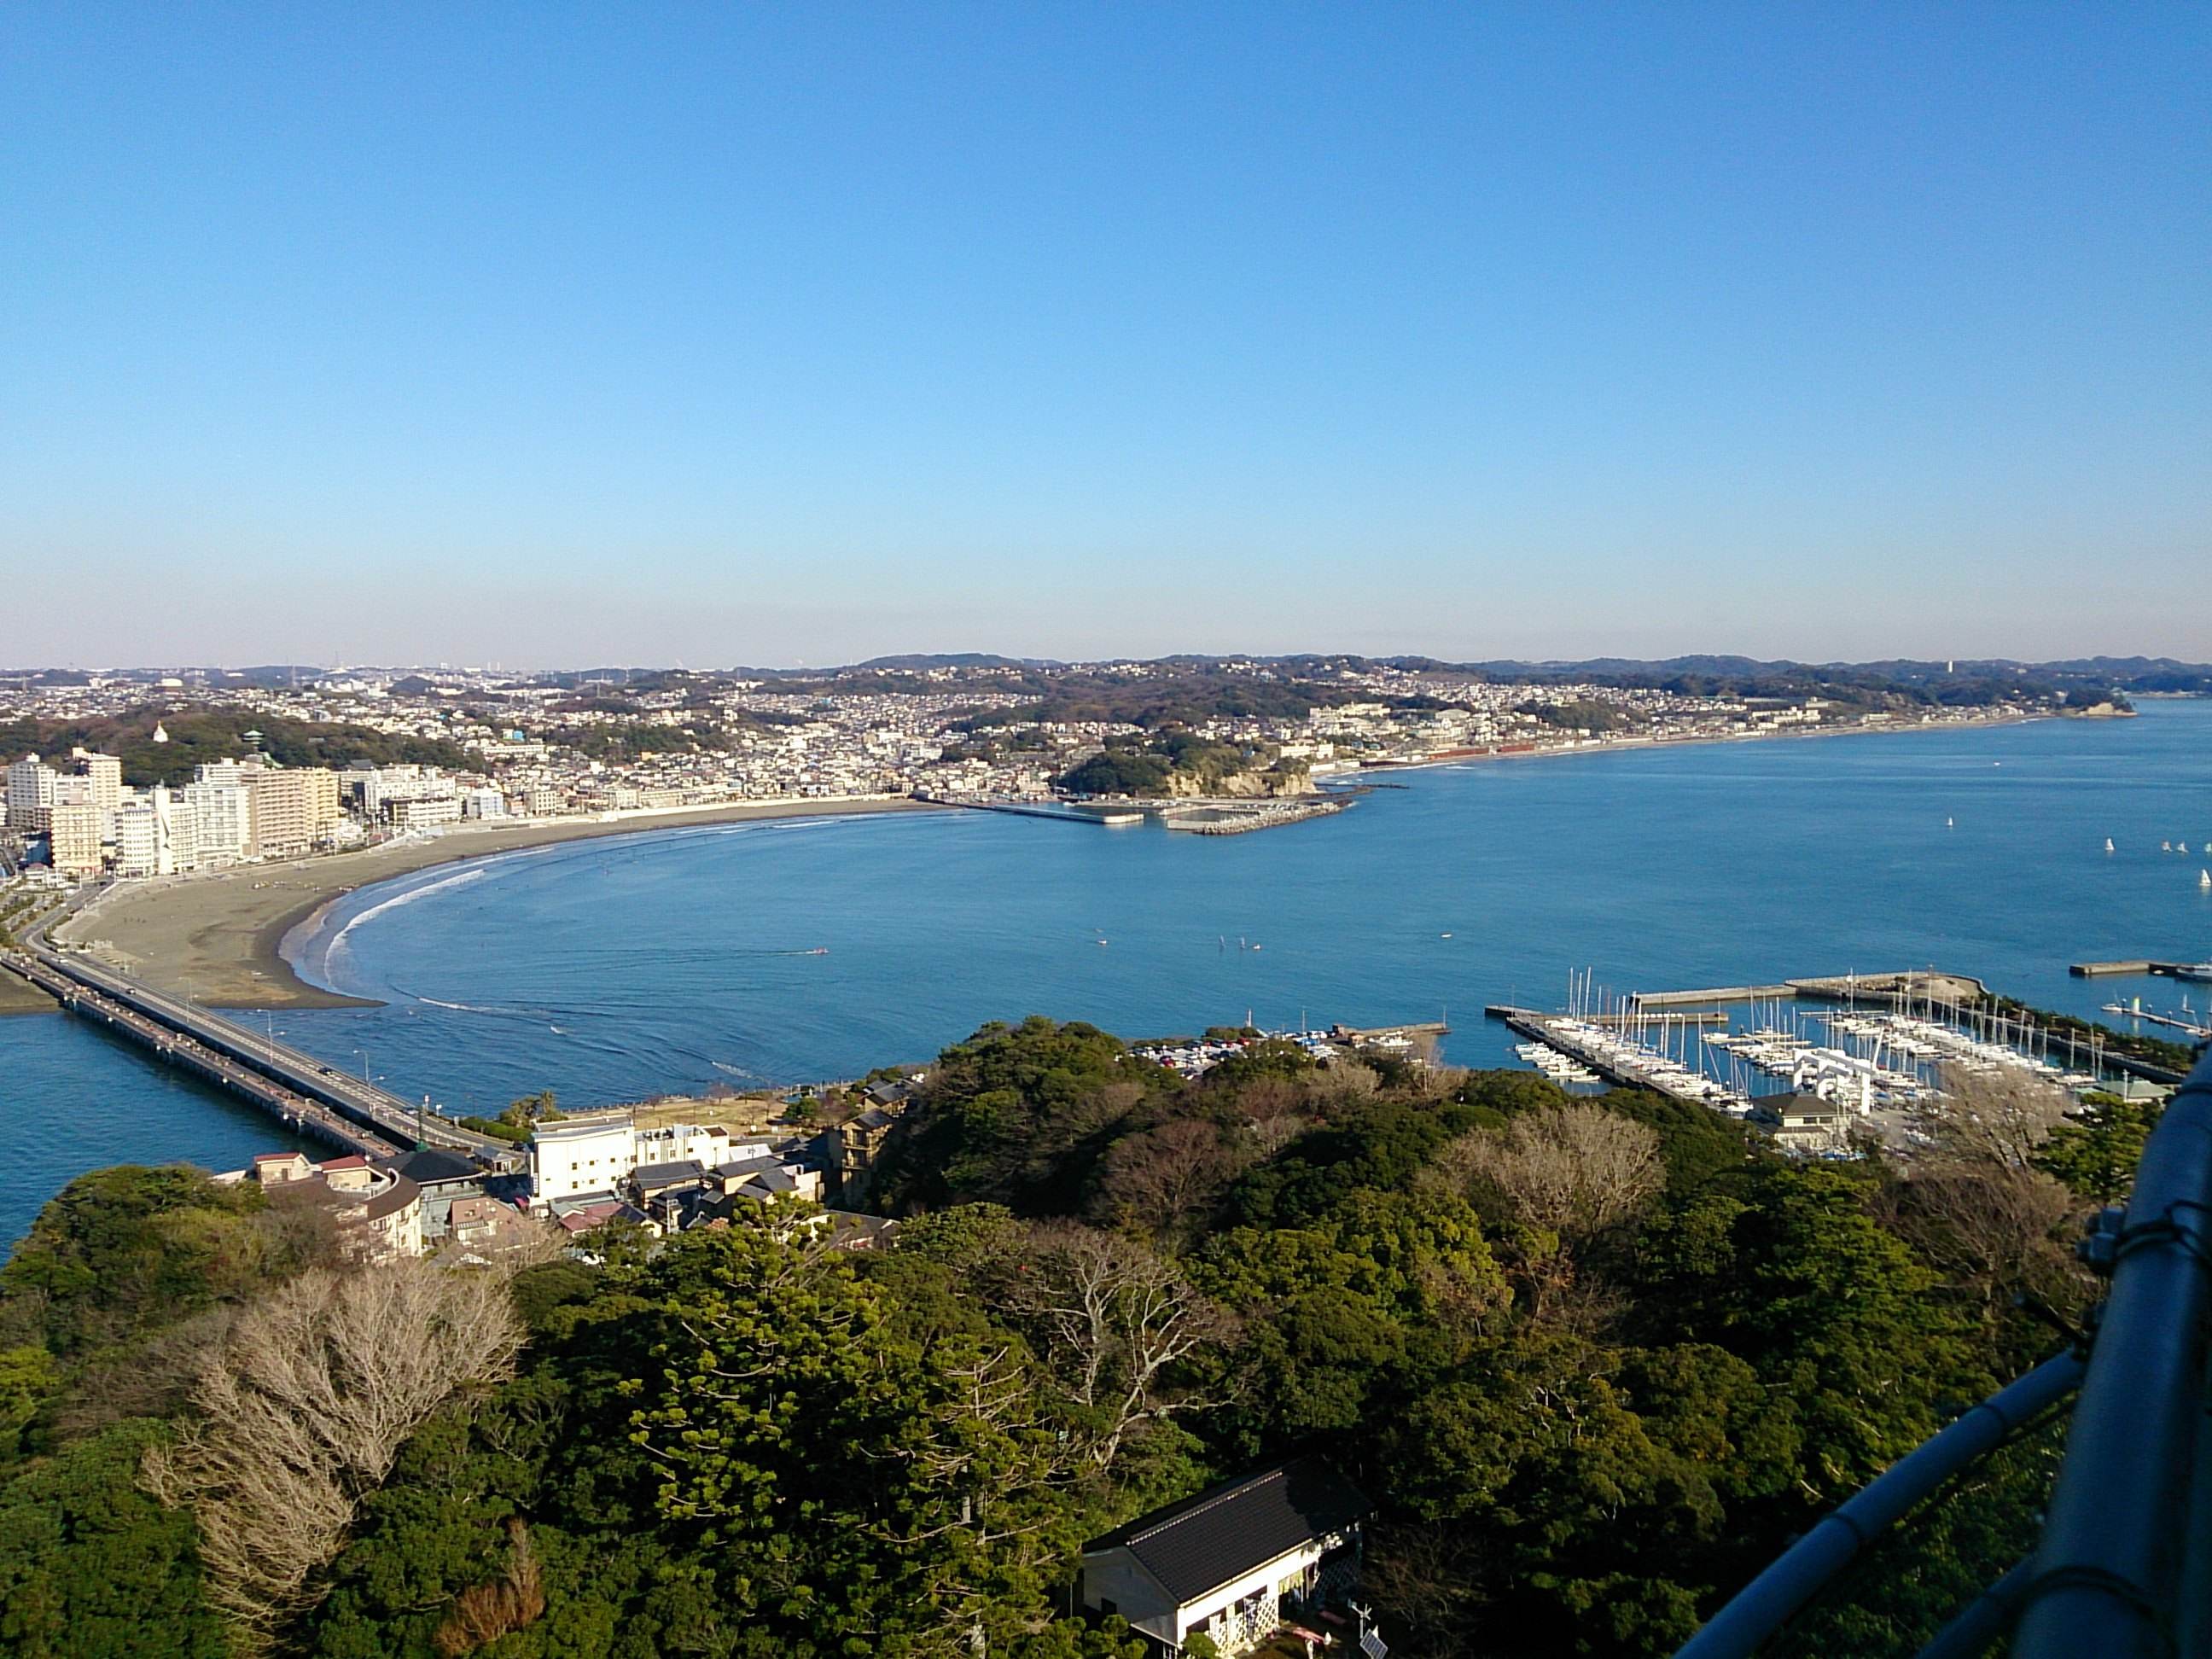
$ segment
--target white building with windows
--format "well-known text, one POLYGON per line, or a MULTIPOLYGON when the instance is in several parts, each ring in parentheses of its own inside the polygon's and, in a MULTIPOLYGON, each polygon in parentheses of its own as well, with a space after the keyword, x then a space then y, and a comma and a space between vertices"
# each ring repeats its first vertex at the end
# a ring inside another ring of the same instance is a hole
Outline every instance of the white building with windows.
POLYGON ((174 871, 167 820, 167 791, 160 790, 161 805, 151 799, 129 801, 118 811, 115 822, 115 874, 121 878, 143 878, 172 874, 174 871))
POLYGON ((55 804, 58 774, 33 754, 15 761, 6 769, 5 798, 8 824, 14 829, 45 833, 50 826, 52 808, 55 804))
POLYGON ((247 787, 237 779, 234 762, 200 767, 196 781, 171 794, 171 843, 178 870, 220 869, 244 860, 252 843, 251 801, 247 787))
POLYGON ((709 1170, 736 1160, 766 1154, 766 1142, 733 1142, 727 1129, 718 1126, 672 1125, 649 1128, 638 1128, 632 1112, 623 1110, 575 1115, 536 1125, 528 1147, 533 1204, 544 1206, 590 1195, 614 1196, 639 1168, 693 1161, 709 1170))
POLYGON ((1363 1528, 1373 1506, 1360 1491, 1318 1458, 1303 1457, 1269 1467, 1138 1518, 1084 1546, 1080 1596, 1085 1607, 1102 1615, 1120 1613, 1158 1656, 1182 1654, 1194 1635, 1205 1634, 1224 1656, 1243 1653, 1266 1642, 1289 1618, 1309 1623, 1316 1608, 1345 1601, 1356 1588, 1363 1528))

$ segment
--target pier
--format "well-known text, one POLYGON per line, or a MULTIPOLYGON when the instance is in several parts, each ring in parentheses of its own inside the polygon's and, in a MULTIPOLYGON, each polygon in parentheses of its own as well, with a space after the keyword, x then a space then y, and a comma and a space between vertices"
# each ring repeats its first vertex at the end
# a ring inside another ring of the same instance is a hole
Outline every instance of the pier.
POLYGON ((1230 836, 1291 824, 1343 811, 1353 803, 1347 799, 1321 798, 1267 801, 1200 800, 1160 809, 1158 815, 1169 830, 1205 836, 1230 836))
POLYGON ((1631 1000, 1644 1010, 1716 1006, 1729 1004, 1797 999, 1845 1002, 1860 999, 1927 998, 1952 1002, 1986 999, 1990 993, 1983 981, 1971 976, 1930 969, 1792 978, 1776 982, 1698 989, 1633 993, 1631 1000))
POLYGON ((32 940, 29 949, 0 952, 0 965, 52 996, 70 1013, 103 1024, 116 1034, 265 1109, 291 1127, 366 1155, 384 1155, 422 1144, 455 1151, 495 1165, 512 1161, 516 1150, 507 1143, 462 1128, 368 1081, 356 1079, 299 1050, 106 969, 32 940))
POLYGON ((1145 814, 1134 806, 1079 806, 1049 801, 1006 800, 918 793, 913 798, 930 805, 1023 816, 1092 825, 1117 826, 1140 822, 1145 814))
MULTIPOLYGON (((1576 1035, 1571 1025, 1619 1027, 1623 1017, 1612 1015, 1574 1020, 1510 1005, 1491 1005, 1485 1009, 1486 1017, 1502 1021, 1514 1032, 1565 1054, 1611 1085, 1662 1093, 1679 1100, 1711 1109, 1717 1105, 1710 1092, 1698 1091, 1656 1070, 1650 1070, 1615 1059, 1576 1035)), ((1670 1023, 1710 1024, 1710 1017, 1666 1016, 1670 1023)))
POLYGON ((2174 978, 2193 977, 2201 970, 2203 964, 2149 959, 2128 959, 2124 960, 2082 962, 2069 964, 2069 972, 2072 976, 2084 978, 2111 976, 2159 976, 2174 978))

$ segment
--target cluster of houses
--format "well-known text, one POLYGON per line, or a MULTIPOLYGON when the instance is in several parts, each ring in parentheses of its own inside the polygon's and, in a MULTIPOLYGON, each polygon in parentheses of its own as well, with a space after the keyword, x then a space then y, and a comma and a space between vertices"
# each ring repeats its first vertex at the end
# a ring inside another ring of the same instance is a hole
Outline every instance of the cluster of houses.
POLYGON ((448 1151, 424 1148, 375 1160, 356 1153, 317 1164, 298 1151, 260 1154, 243 1174, 262 1185, 277 1202, 315 1204, 328 1214, 355 1255, 379 1261, 441 1251, 459 1264, 481 1264, 529 1245, 543 1227, 529 1215, 526 1200, 509 1178, 448 1151))
MULTIPOLYGON (((894 1245, 896 1223, 846 1207, 865 1196, 886 1136, 909 1100, 920 1076, 871 1085, 864 1109, 812 1136, 747 1137, 717 1125, 641 1125, 634 1109, 568 1115, 534 1126, 526 1175, 490 1170, 456 1153, 428 1148, 381 1159, 350 1155, 316 1163, 299 1151, 263 1154, 236 1177, 256 1180, 279 1202, 314 1204, 326 1211, 363 1256, 383 1261, 435 1251, 459 1264, 486 1263, 519 1248, 550 1246, 592 1260, 592 1232, 619 1222, 658 1236, 730 1224, 746 1210, 788 1198, 812 1200, 808 1221, 845 1249, 894 1245)), ((1387 1646, 1352 1605, 1364 1528, 1372 1507, 1358 1489, 1324 1462, 1310 1455, 1271 1465, 1139 1517, 1084 1546, 1076 1601, 1093 1618, 1120 1614, 1155 1656, 1182 1656, 1202 1636, 1220 1655, 1237 1655, 1287 1639, 1285 1652, 1363 1652, 1380 1659, 1387 1646)))
POLYGON ((229 1179, 250 1178, 290 1202, 314 1202, 328 1212, 361 1256, 380 1261, 450 1249, 483 1260, 538 1237, 586 1251, 586 1236, 611 1224, 631 1224, 659 1237, 732 1222, 750 1207, 794 1198, 816 1206, 813 1221, 846 1248, 868 1248, 895 1231, 896 1223, 860 1211, 884 1144, 922 1074, 870 1085, 863 1109, 811 1135, 744 1136, 720 1125, 641 1124, 629 1108, 563 1116, 534 1125, 522 1174, 487 1168, 458 1153, 428 1147, 377 1159, 356 1153, 317 1163, 300 1151, 264 1153, 229 1179))

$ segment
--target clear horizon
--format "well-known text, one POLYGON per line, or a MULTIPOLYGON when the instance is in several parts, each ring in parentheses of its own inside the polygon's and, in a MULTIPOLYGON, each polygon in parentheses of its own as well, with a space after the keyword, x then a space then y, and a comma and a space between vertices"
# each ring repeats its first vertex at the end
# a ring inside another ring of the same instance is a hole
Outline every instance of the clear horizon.
POLYGON ((194 13, 29 3, 0 18, 0 196, 11 230, 0 282, 0 568, 17 623, 9 653, 43 665, 489 662, 826 665, 1018 641, 1012 653, 1075 660, 1242 650, 1480 659, 1735 654, 1802 660, 2212 655, 2212 356, 2203 346, 2212 216, 2202 102, 2212 13, 2190 7, 1374 9, 809 8, 803 11, 194 13))
MULTIPOLYGON (((940 652, 889 652, 869 657, 818 661, 693 662, 584 658, 557 661, 447 659, 432 660, 398 659, 320 663, 278 656, 265 660, 78 663, 0 663, 0 677, 57 672, 107 674, 240 672, 290 668, 333 674, 381 672, 536 674, 617 672, 643 673, 681 672, 713 675, 751 672, 799 674, 851 669, 905 659, 975 657, 988 661, 1051 667, 1084 667, 1181 660, 1267 662, 1362 656, 1347 651, 1193 651, 1152 658, 1122 653, 1085 658, 1056 658, 1037 653, 953 650, 940 652)), ((1956 662, 1963 670, 1982 664, 2008 664, 2025 668, 2093 659, 2170 661, 2194 668, 2211 665, 2154 653, 2069 653, 2042 658, 2000 653, 1984 657, 1924 658, 1895 654, 1883 658, 1820 659, 1758 657, 1747 653, 1688 651, 1658 658, 1634 658, 1603 652, 1573 658, 1555 656, 1443 658, 1417 652, 1377 653, 1364 659, 1376 662, 1425 657, 1446 665, 1512 664, 1541 671, 1609 660, 1655 665, 1672 661, 1709 659, 1821 668, 1864 667, 1888 662, 1956 662)))

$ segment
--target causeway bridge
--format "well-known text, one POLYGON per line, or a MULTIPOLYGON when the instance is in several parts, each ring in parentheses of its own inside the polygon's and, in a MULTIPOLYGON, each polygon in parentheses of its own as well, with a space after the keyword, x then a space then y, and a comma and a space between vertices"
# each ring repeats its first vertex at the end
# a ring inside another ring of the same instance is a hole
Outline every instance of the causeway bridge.
POLYGON ((263 1108, 300 1131, 367 1155, 381 1155, 423 1145, 443 1148, 495 1164, 512 1162, 516 1149, 504 1141, 469 1131, 270 1036, 254 1032, 197 1005, 186 1003, 97 963, 48 946, 34 928, 21 949, 0 952, 0 964, 53 997, 74 1014, 100 1022, 118 1035, 263 1108))

